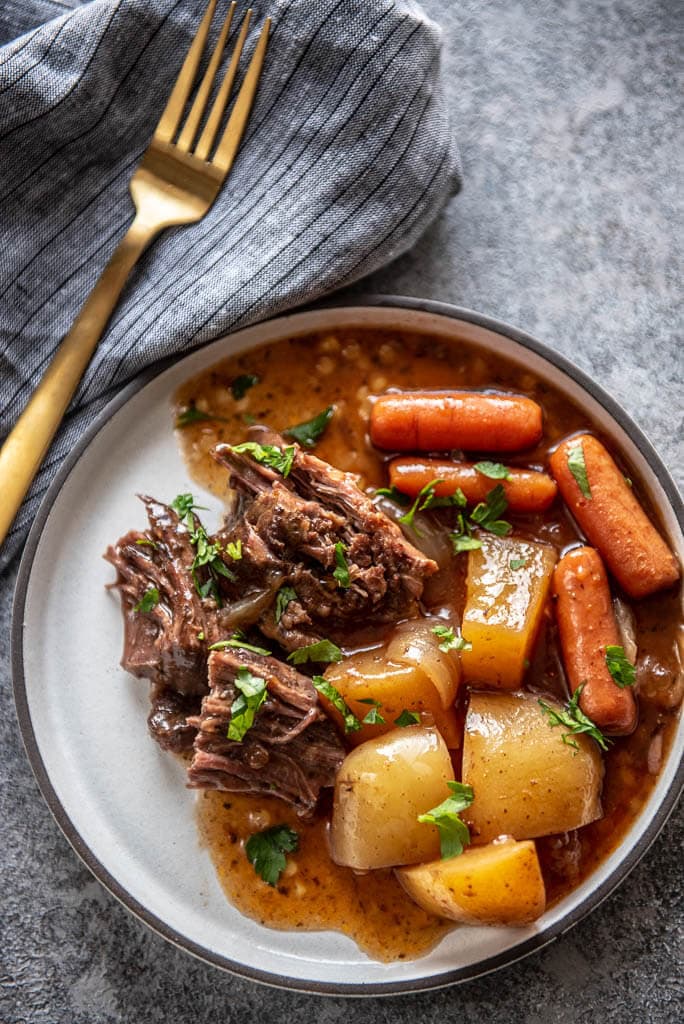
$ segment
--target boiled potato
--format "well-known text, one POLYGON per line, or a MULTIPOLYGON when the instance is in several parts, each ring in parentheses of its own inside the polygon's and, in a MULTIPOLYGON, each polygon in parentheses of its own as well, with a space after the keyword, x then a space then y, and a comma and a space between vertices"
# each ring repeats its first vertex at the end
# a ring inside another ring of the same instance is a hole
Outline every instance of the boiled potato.
POLYGON ((510 538, 501 538, 484 534, 481 538, 482 548, 469 552, 466 605, 463 616, 462 634, 473 647, 461 653, 464 679, 500 689, 517 689, 520 685, 538 632, 546 601, 556 554, 553 548, 537 543, 510 538))
MULTIPOLYGON (((460 678, 459 656, 453 652, 445 653, 439 650, 439 639, 432 631, 433 626, 440 624, 440 620, 425 618, 404 623, 397 627, 385 645, 375 650, 361 652, 328 667, 324 676, 339 692, 360 721, 367 715, 372 706, 362 701, 374 700, 380 703, 380 712, 386 724, 365 724, 359 731, 348 733, 347 738, 353 746, 395 729, 394 721, 404 709, 418 712, 428 725, 434 723, 449 748, 460 746, 461 731, 453 706, 460 678)), ((326 712, 341 724, 342 717, 323 696, 326 712)))
POLYGON ((337 773, 330 836, 332 859, 339 864, 362 870, 380 868, 434 859, 440 855, 439 833, 435 826, 418 822, 417 818, 442 802, 448 795, 447 783, 454 778, 451 760, 446 746, 436 729, 416 725, 398 729, 363 743, 348 754, 337 773))
MULTIPOLYGON (((522 840, 577 829, 601 816, 600 792, 603 774, 603 762, 596 743, 585 735, 572 735, 576 750, 562 741, 563 727, 552 728, 536 697, 530 694, 480 693, 471 694, 465 725, 463 753, 462 781, 473 787, 475 801, 462 815, 470 826, 474 843, 485 843, 503 834, 522 840)), ((558 702, 546 699, 548 706, 560 709, 558 702)))
POLYGON ((407 893, 427 912, 465 924, 484 925, 521 926, 536 920, 545 911, 545 888, 534 842, 508 839, 481 847, 468 849, 459 856, 405 868, 398 868, 396 874, 407 893))

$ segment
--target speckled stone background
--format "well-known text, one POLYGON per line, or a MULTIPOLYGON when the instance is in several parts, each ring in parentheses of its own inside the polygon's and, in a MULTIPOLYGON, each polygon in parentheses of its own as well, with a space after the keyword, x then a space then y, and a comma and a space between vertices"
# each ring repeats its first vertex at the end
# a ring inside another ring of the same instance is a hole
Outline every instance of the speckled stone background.
MULTIPOLYGON (((678 0, 525 0, 425 0, 424 6, 445 28, 445 59, 466 181, 465 189, 412 252, 364 284, 365 289, 446 299, 502 318, 535 334, 597 376, 644 428, 681 484, 683 462, 681 420, 682 346, 678 303, 682 264, 676 236, 683 226, 676 195, 682 121, 677 77, 684 9, 678 0)), ((606 903, 557 942, 533 957, 465 986, 422 995, 360 1002, 279 992, 228 976, 181 953, 141 925, 88 874, 57 829, 36 787, 18 735, 10 688, 8 637, 15 566, 0 588, 1 791, 0 1023, 111 1024, 320 1020, 324 1024, 353 1020, 421 1024, 446 1021, 538 1024, 643 1021, 655 1024, 680 1020, 684 1012, 678 944, 682 932, 681 865, 684 813, 680 806, 642 863, 606 903)))

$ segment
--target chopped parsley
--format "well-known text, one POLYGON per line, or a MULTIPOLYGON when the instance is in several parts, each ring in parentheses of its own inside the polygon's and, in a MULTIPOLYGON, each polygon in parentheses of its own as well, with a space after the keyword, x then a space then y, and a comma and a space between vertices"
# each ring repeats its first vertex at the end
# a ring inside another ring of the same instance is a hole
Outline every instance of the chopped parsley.
POLYGON ((370 705, 372 706, 362 720, 362 724, 366 724, 375 725, 386 724, 386 721, 380 712, 381 704, 380 702, 372 698, 359 699, 359 703, 370 705))
POLYGON ((136 539, 135 544, 138 546, 149 546, 155 549, 159 548, 158 547, 157 543, 151 539, 144 537, 136 539))
POLYGON ((209 412, 205 412, 197 408, 195 404, 192 403, 184 409, 180 411, 175 420, 175 429, 181 429, 196 422, 207 421, 226 421, 225 417, 220 416, 209 412))
POLYGON ((625 653, 624 648, 620 645, 608 645, 605 649, 605 657, 607 666, 610 674, 618 687, 623 688, 633 686, 636 680, 636 670, 634 664, 630 662, 625 653))
POLYGON ((279 623, 287 607, 291 601, 298 600, 297 592, 291 587, 286 585, 280 588, 276 596, 275 617, 276 623, 279 623))
POLYGON ((234 561, 241 560, 242 556, 242 542, 239 538, 236 542, 227 542, 224 548, 227 555, 234 561))
POLYGON ((503 464, 485 460, 475 464, 474 467, 478 472, 492 479, 510 479, 510 470, 503 464))
POLYGON ((335 544, 335 556, 336 568, 333 573, 333 576, 340 588, 347 589, 350 587, 351 583, 349 568, 345 556, 345 547, 344 542, 340 541, 335 544))
POLYGON ((299 838, 297 832, 286 825, 276 825, 250 836, 247 840, 245 846, 245 852, 256 873, 269 885, 274 887, 278 881, 287 864, 286 854, 294 852, 299 848, 299 838))
POLYGON ((209 650, 220 650, 228 648, 234 648, 249 651, 259 655, 270 656, 272 652, 270 650, 248 643, 245 638, 245 634, 241 630, 237 630, 232 635, 230 639, 219 641, 209 647, 209 650))
POLYGON ((289 445, 283 448, 273 445, 263 445, 256 442, 245 442, 232 446, 233 450, 241 454, 248 454, 257 462, 277 471, 284 477, 288 476, 292 467, 295 450, 294 445, 289 445))
POLYGON ((204 598, 213 598, 218 606, 222 608, 222 600, 218 585, 219 576, 234 582, 236 578, 220 556, 221 548, 219 543, 210 541, 208 534, 196 517, 195 512, 203 507, 194 505, 194 496, 190 493, 184 493, 176 496, 171 505, 190 533, 190 540, 196 552, 191 568, 193 579, 197 593, 204 598), (198 570, 205 568, 208 574, 204 583, 198 570))
POLYGON ((585 498, 590 500, 592 496, 587 474, 584 452, 581 442, 568 450, 567 457, 567 465, 575 480, 582 494, 585 498))
POLYGON ((420 716, 417 712, 406 709, 403 709, 401 713, 394 721, 395 725, 401 728, 407 727, 414 724, 418 724, 420 721, 420 716))
POLYGON ((242 374, 234 379, 230 385, 232 394, 235 400, 238 401, 243 398, 247 391, 254 386, 259 383, 260 378, 256 375, 250 374, 242 374))
POLYGON ((231 719, 228 727, 227 738, 240 743, 245 735, 252 726, 257 712, 266 699, 267 689, 265 680, 252 674, 246 667, 241 666, 237 671, 234 682, 239 694, 231 706, 231 719))
POLYGON ((464 639, 462 636, 456 637, 453 627, 448 627, 439 625, 432 628, 432 632, 442 641, 439 645, 439 649, 444 653, 448 653, 453 650, 459 651, 462 650, 472 650, 472 644, 464 639))
POLYGON ((563 743, 574 748, 576 753, 580 747, 572 737, 577 734, 586 733, 594 739, 602 750, 607 750, 610 742, 603 734, 593 721, 586 716, 579 707, 579 699, 586 683, 582 683, 577 688, 565 708, 558 711, 539 698, 538 702, 544 714, 548 716, 550 727, 562 726, 569 731, 560 734, 563 743))
POLYGON ((439 829, 441 856, 443 860, 462 854, 465 846, 470 842, 469 829, 459 816, 460 812, 466 809, 473 803, 474 796, 472 787, 455 781, 451 781, 447 784, 453 795, 449 797, 439 805, 428 812, 418 816, 418 821, 435 825, 439 829))
POLYGON ((511 524, 499 518, 509 506, 504 492, 503 485, 497 484, 487 495, 485 502, 481 502, 475 506, 469 517, 472 524, 476 525, 498 536, 506 536, 511 532, 512 528, 511 524))
POLYGON ((149 613, 159 603, 160 597, 158 587, 150 587, 145 592, 139 602, 134 606, 133 611, 138 612, 149 613))
MULTIPOLYGON (((457 487, 453 494, 444 496, 436 496, 435 491, 437 485, 445 482, 441 477, 429 482, 421 488, 408 511, 399 518, 399 522, 413 529, 419 537, 420 533, 414 524, 414 519, 416 512, 424 511, 434 508, 455 506, 463 509, 466 504, 466 499, 461 489, 457 487)), ((383 489, 383 493, 390 497, 388 489, 383 489)))
POLYGON ((307 662, 337 662, 341 661, 343 656, 340 648, 326 638, 314 643, 300 648, 290 653, 287 658, 288 662, 297 665, 307 662))
POLYGON ((526 566, 527 560, 526 556, 521 558, 510 559, 509 564, 511 570, 517 570, 526 566))
POLYGON ((283 432, 285 436, 293 439, 302 445, 310 448, 314 447, 326 429, 328 424, 334 415, 334 406, 331 405, 315 416, 311 419, 289 428, 283 432))
POLYGON ((335 687, 321 675, 315 675, 312 680, 313 684, 317 691, 323 695, 342 716, 344 724, 344 729, 345 733, 357 731, 361 728, 361 722, 349 707, 343 697, 335 687))
POLYGON ((387 488, 380 488, 375 491, 375 496, 381 496, 386 497, 393 502, 401 507, 406 507, 410 505, 411 501, 410 497, 399 490, 394 486, 387 488))

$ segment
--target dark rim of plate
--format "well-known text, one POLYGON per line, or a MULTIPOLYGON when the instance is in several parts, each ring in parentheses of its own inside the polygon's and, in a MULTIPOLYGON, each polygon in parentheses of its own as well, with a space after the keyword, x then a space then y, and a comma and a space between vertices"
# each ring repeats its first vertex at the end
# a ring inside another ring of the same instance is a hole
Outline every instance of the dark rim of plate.
MULTIPOLYGON (((48 776, 34 734, 25 687, 22 638, 25 604, 28 584, 37 546, 49 513, 69 473, 111 416, 145 385, 179 359, 175 357, 158 364, 131 382, 102 410, 63 463, 40 505, 22 556, 14 600, 11 639, 11 658, 15 701, 20 728, 28 758, 43 795, 54 818, 78 856, 106 888, 137 917, 164 938, 202 960, 240 976, 275 987, 322 995, 365 996, 394 995, 438 989, 477 978, 521 959, 551 943, 606 899, 639 862, 664 826, 677 801, 684 782, 684 764, 679 765, 677 773, 639 841, 626 854, 610 875, 567 915, 538 934, 504 952, 471 965, 429 977, 401 982, 354 984, 318 982, 295 979, 252 968, 218 954, 185 937, 149 911, 126 890, 91 851, 64 810, 48 776)), ((282 314, 277 320, 311 310, 370 306, 421 311, 471 323, 501 335, 536 353, 577 383, 608 412, 643 454, 666 494, 681 528, 684 532, 684 506, 673 481, 649 440, 616 401, 573 363, 524 332, 495 319, 464 308, 432 300, 373 294, 338 300, 333 299, 282 314)))

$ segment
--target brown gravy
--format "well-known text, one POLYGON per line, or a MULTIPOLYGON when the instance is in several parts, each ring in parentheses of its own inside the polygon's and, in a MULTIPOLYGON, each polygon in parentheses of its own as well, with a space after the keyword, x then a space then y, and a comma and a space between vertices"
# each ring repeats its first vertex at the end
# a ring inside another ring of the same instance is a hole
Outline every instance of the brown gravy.
MULTIPOLYGON (((595 427, 580 409, 558 391, 499 356, 495 364, 476 348, 409 333, 343 330, 282 341, 225 360, 183 385, 175 397, 176 411, 191 405, 222 418, 197 422, 177 432, 192 479, 224 500, 229 495, 226 474, 208 455, 214 443, 244 441, 248 422, 261 422, 279 430, 311 418, 332 403, 337 411, 315 453, 339 468, 359 474, 363 487, 385 486, 384 456, 371 448, 366 434, 372 397, 390 388, 461 387, 510 390, 535 398, 545 410, 545 437, 536 450, 506 459, 507 464, 544 467, 549 449, 565 434, 595 427), (255 373, 260 381, 237 402, 229 389, 236 376, 255 373)), ((199 826, 229 900, 243 913, 272 928, 308 930, 335 929, 352 937, 369 956, 386 961, 424 956, 451 926, 423 912, 406 896, 390 871, 359 874, 333 864, 327 853, 328 816, 304 826, 282 801, 210 792, 198 797, 199 826), (245 857, 243 843, 250 834, 270 824, 289 823, 300 834, 300 846, 275 890, 259 879, 245 857)), ((637 603, 626 601, 635 614, 639 660, 639 725, 632 736, 617 740, 605 757, 604 818, 575 833, 536 840, 550 904, 565 896, 616 847, 648 797, 675 726, 682 685, 677 652, 680 598, 678 592, 668 592, 637 603)), ((526 678, 526 687, 562 696, 566 693, 551 611, 526 678)), ((510 517, 518 534, 553 544, 559 551, 582 538, 558 501, 544 517, 510 517)), ((460 564, 449 579, 450 601, 459 615, 463 606, 463 573, 460 564)), ((630 465, 621 460, 643 504, 658 521, 630 465)), ((467 690, 462 687, 459 702, 463 705, 467 690)))

